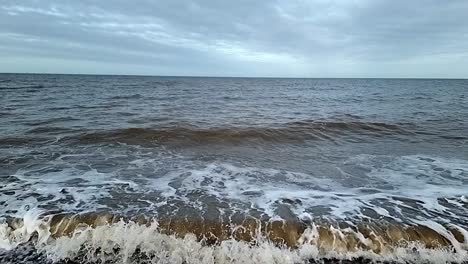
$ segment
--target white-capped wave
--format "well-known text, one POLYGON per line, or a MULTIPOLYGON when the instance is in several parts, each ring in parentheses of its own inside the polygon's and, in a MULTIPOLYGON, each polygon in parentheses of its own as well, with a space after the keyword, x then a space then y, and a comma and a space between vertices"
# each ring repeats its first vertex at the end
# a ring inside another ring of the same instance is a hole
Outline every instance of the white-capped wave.
MULTIPOLYGON (((214 245, 208 246, 191 234, 180 237, 164 234, 159 231, 159 225, 156 221, 146 225, 121 221, 92 228, 88 226, 82 226, 74 231, 71 235, 55 238, 51 236, 46 222, 39 221, 35 218, 24 217, 25 225, 17 232, 10 230, 5 233, 4 226, 0 226, 0 242, 12 237, 16 240, 10 240, 10 248, 30 237, 32 231, 39 231, 38 238, 35 244, 36 250, 54 261, 65 260, 65 259, 96 263, 103 263, 108 260, 114 263, 225 263, 306 263, 311 260, 319 261, 324 259, 347 260, 362 258, 373 261, 387 261, 393 263, 462 263, 468 260, 466 241, 462 246, 457 242, 456 250, 448 248, 428 248, 417 242, 409 243, 404 246, 389 247, 385 248, 380 252, 350 247, 350 245, 342 244, 343 240, 331 241, 323 241, 328 237, 322 237, 317 227, 313 225, 304 231, 296 248, 280 247, 264 237, 258 236, 254 243, 229 239, 214 245)), ((343 238, 351 231, 346 229, 338 229, 330 227, 329 231, 343 238)), ((360 242, 370 247, 373 242, 358 233, 354 233, 360 242)))

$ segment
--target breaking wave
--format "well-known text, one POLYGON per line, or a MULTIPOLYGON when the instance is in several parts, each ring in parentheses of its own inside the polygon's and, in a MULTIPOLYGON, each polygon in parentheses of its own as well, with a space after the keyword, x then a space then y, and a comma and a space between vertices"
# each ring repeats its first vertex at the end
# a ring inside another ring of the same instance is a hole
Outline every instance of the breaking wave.
POLYGON ((401 225, 378 223, 348 223, 287 221, 274 219, 262 220, 246 218, 239 222, 219 222, 185 219, 150 219, 143 216, 128 219, 108 213, 67 214, 43 215, 40 211, 32 210, 22 219, 11 219, 0 225, 0 248, 12 249, 28 241, 34 245, 37 254, 41 254, 53 261, 69 260, 87 263, 302 263, 327 262, 345 260, 360 262, 421 263, 462 263, 468 260, 468 232, 459 226, 451 225, 442 225, 429 222, 422 222, 417 225, 401 225))

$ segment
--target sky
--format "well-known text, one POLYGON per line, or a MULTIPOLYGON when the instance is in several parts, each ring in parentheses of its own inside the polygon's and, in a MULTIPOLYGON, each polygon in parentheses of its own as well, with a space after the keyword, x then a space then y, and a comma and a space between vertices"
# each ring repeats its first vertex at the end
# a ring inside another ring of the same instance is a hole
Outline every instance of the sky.
POLYGON ((0 72, 111 74, 191 76, 304 77, 468 78, 468 1, 464 0, 280 0, 111 0, 106 1, 94 0, 0 0, 0 72))

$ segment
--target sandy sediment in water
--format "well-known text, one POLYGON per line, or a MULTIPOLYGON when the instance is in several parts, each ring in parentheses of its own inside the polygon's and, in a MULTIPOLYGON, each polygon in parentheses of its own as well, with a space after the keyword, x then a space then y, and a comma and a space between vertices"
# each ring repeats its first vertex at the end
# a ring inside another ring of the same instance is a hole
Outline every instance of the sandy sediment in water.
MULTIPOLYGON (((445 248, 453 251, 460 250, 467 246, 468 240, 468 232, 461 227, 453 225, 435 225, 431 226, 422 224, 412 225, 401 225, 386 223, 362 223, 352 224, 348 222, 329 222, 325 221, 313 222, 305 222, 298 220, 261 220, 249 217, 237 221, 229 222, 182 218, 167 218, 157 219, 141 216, 128 218, 108 213, 88 213, 84 214, 59 214, 46 217, 37 228, 42 229, 47 229, 51 237, 55 238, 73 235, 76 231, 88 227, 94 228, 100 226, 115 224, 122 221, 145 226, 156 224, 160 233, 179 237, 183 237, 189 234, 193 234, 200 240, 207 244, 218 244, 222 241, 232 239, 254 243, 260 240, 265 239, 279 246, 285 246, 295 248, 304 243, 311 243, 315 245, 322 251, 346 251, 367 250, 379 254, 400 246, 407 246, 416 243, 425 248, 433 249, 440 248, 445 248)), ((19 219, 10 219, 9 224, 12 230, 19 229, 23 226, 23 221, 19 219)))

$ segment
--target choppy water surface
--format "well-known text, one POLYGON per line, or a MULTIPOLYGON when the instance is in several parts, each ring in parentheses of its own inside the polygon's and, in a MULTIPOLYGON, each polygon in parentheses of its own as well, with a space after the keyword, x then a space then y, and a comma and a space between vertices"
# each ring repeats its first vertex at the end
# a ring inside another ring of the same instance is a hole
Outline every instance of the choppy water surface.
POLYGON ((48 263, 69 261, 99 263, 292 263, 352 261, 419 263, 468 262, 468 80, 296 79, 273 79, 35 75, 0 74, 0 259, 4 262, 48 263))

